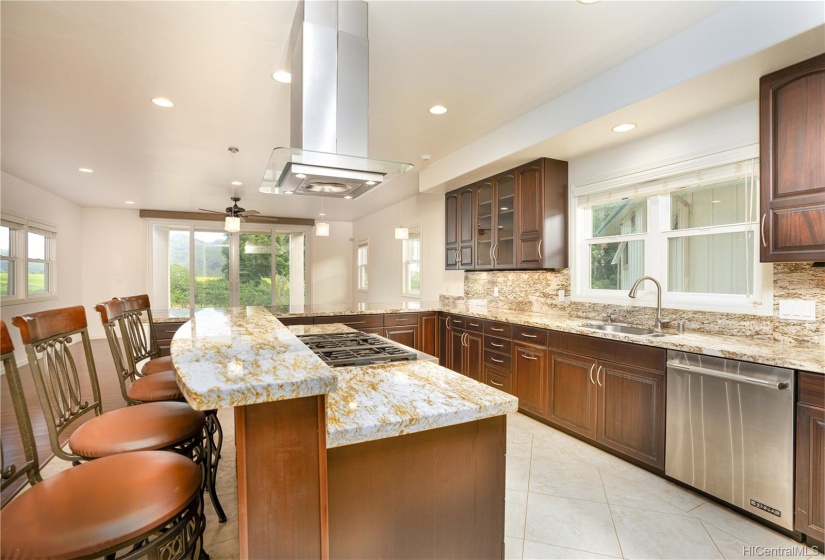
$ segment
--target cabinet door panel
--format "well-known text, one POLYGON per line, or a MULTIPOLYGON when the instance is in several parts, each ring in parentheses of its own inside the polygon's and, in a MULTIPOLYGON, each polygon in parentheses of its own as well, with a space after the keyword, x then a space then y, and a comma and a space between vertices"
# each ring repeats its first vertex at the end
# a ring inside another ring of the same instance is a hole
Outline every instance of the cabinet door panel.
POLYGON ((821 541, 825 540, 825 409, 806 405, 797 405, 796 502, 795 529, 821 541))
MULTIPOLYGON (((459 245, 473 244, 475 237, 474 202, 474 187, 469 187, 462 190, 459 194, 459 245)), ((471 261, 466 265, 471 266, 473 261, 471 261)))
POLYGON ((663 374, 609 362, 599 362, 598 380, 599 386, 599 411, 597 429, 597 441, 637 459, 661 469, 664 469, 665 386, 667 377, 663 374))
POLYGON ((417 349, 419 336, 417 324, 410 326, 405 326, 385 327, 385 331, 384 336, 393 341, 406 346, 417 349))
POLYGON ((466 368, 464 374, 477 381, 482 381, 483 355, 483 336, 468 331, 465 340, 467 344, 465 360, 466 368))
POLYGON ((465 369, 464 360, 465 353, 464 348, 464 335, 466 331, 452 328, 449 331, 449 351, 448 368, 456 372, 463 374, 465 369))
POLYGON ((439 325, 437 313, 432 312, 430 313, 422 313, 419 317, 419 341, 416 349, 432 356, 439 356, 438 343, 438 331, 439 325))
POLYGON ((547 410, 547 393, 548 386, 547 349, 535 346, 516 342, 514 346, 514 366, 516 393, 519 400, 519 407, 546 418, 547 410))
POLYGON ((492 180, 486 180, 476 184, 476 247, 474 268, 479 269, 488 269, 493 267, 493 246, 495 242, 494 189, 492 180))
POLYGON ((509 373, 494 367, 485 364, 483 382, 495 388, 515 396, 514 389, 511 382, 511 377, 509 373))
POLYGON ((776 253, 811 252, 821 251, 825 254, 825 205, 787 209, 770 210, 771 238, 771 250, 776 253))
POLYGON ((517 223, 517 235, 519 240, 537 239, 542 237, 543 229, 543 171, 541 162, 537 161, 518 169, 516 187, 517 223))
POLYGON ((495 245, 494 252, 494 264, 496 268, 513 268, 515 264, 515 230, 516 226, 515 193, 515 174, 511 171, 496 176, 495 181, 496 187, 495 192, 496 198, 494 205, 496 215, 494 241, 495 245))
POLYGON ((591 439, 596 439, 597 396, 598 394, 595 376, 597 369, 597 361, 593 359, 574 355, 550 352, 550 384, 548 408, 548 419, 591 439))
POLYGON ((445 197, 445 269, 454 269, 458 267, 458 241, 459 235, 458 231, 459 225, 459 201, 458 192, 448 193, 445 197))
POLYGON ((448 327, 449 323, 449 315, 441 313, 438 314, 438 338, 439 342, 438 347, 438 351, 439 365, 450 368, 449 362, 450 352, 450 339, 449 337, 450 331, 448 327))

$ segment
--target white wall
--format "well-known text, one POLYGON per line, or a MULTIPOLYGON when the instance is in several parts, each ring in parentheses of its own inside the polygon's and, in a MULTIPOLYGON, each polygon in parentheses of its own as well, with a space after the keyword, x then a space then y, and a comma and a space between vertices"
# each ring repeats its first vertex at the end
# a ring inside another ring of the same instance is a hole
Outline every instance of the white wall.
POLYGON ((330 222, 330 237, 319 237, 314 235, 314 230, 310 233, 311 273, 311 301, 313 305, 351 303, 353 290, 353 222, 330 222))
MULTIPOLYGON (((404 199, 403 204, 403 225, 407 227, 421 226, 422 246, 422 298, 402 297, 402 241, 394 239, 394 228, 399 226, 401 219, 401 202, 397 203, 354 222, 353 236, 356 243, 367 238, 369 242, 369 288, 367 292, 355 290, 355 302, 437 301, 440 294, 450 293, 457 295, 463 293, 463 271, 445 271, 444 266, 444 195, 423 193, 404 199)), ((418 173, 410 172, 402 177, 403 181, 410 183, 417 192, 418 173)), ((354 269, 351 276, 354 285, 355 273, 354 269)), ((353 264, 355 259, 353 247, 353 264)))
MULTIPOLYGON (((24 363, 25 352, 17 328, 11 324, 11 318, 17 315, 49 309, 82 304, 82 288, 84 272, 83 252, 81 248, 82 214, 81 207, 2 171, 0 175, 1 180, 2 196, 0 200, 0 209, 57 227, 57 298, 34 303, 2 304, 2 320, 6 322, 16 349, 15 354, 19 363, 24 363)), ((87 321, 92 324, 94 319, 87 308, 87 321)))

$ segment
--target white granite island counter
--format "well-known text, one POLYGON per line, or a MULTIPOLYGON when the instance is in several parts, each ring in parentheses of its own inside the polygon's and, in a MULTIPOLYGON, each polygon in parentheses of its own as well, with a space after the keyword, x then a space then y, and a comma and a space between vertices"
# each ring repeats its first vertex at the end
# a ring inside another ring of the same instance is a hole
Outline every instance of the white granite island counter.
POLYGON ((171 355, 186 399, 197 409, 235 406, 241 556, 254 558, 439 556, 446 557, 500 557, 502 550, 506 413, 517 410, 517 399, 429 362, 414 362, 332 369, 326 366, 265 308, 203 309, 174 336, 171 355))

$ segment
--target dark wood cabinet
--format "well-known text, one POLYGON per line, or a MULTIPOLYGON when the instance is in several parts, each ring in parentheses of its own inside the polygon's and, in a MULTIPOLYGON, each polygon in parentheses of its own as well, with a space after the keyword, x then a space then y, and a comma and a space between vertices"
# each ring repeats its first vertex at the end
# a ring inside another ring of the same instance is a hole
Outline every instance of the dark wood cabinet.
POLYGON ((154 334, 158 343, 159 357, 170 356, 171 352, 170 351, 172 339, 179 328, 183 325, 185 321, 179 322, 156 322, 153 324, 154 334))
POLYGON ((414 325, 404 326, 384 327, 384 331, 383 336, 388 339, 403 345, 420 350, 419 339, 419 329, 417 324, 414 325))
POLYGON ((439 339, 438 335, 439 323, 439 317, 437 312, 428 312, 419 314, 418 322, 419 336, 419 345, 418 350, 432 356, 439 357, 439 339))
POLYGON ((513 269, 515 265, 515 210, 514 206, 515 186, 515 175, 511 170, 476 184, 476 217, 477 221, 476 242, 476 259, 474 265, 475 270, 494 269, 513 269))
POLYGON ((516 382, 516 395, 519 400, 519 408, 543 417, 547 417, 547 397, 548 381, 547 348, 515 341, 513 349, 513 366, 516 382))
POLYGON ((568 162, 544 158, 525 165, 516 170, 515 194, 516 212, 515 250, 516 268, 562 268, 567 266, 567 212, 568 162))
POLYGON ((439 342, 438 347, 438 352, 439 364, 443 367, 450 367, 449 363, 450 359, 450 346, 449 314, 443 313, 438 313, 438 338, 439 342))
POLYGON ((795 529, 821 542, 825 540, 825 375, 805 372, 799 372, 798 400, 797 407, 796 459, 796 498, 795 529))
POLYGON ((594 377, 597 371, 598 361, 591 358, 559 352, 549 351, 549 372, 548 419, 588 438, 596 440, 598 386, 594 377))
POLYGON ((825 54, 762 77, 760 81, 760 101, 761 231, 760 262, 773 262, 825 261, 825 54))
POLYGON ((476 220, 474 211, 475 201, 475 186, 471 185, 448 193, 445 200, 445 268, 450 269, 472 269, 474 262, 476 220))
POLYGON ((657 468, 664 469, 665 441, 665 389, 666 377, 664 372, 650 371, 629 365, 600 361, 596 375, 598 390, 598 416, 596 441, 657 468))
POLYGON ((471 378, 477 381, 483 381, 483 335, 481 334, 482 320, 463 316, 451 315, 447 322, 449 354, 446 367, 471 378))
POLYGON ((458 230, 460 221, 458 191, 454 191, 446 194, 445 199, 445 269, 454 269, 458 268, 459 243, 458 242, 459 234, 458 230))

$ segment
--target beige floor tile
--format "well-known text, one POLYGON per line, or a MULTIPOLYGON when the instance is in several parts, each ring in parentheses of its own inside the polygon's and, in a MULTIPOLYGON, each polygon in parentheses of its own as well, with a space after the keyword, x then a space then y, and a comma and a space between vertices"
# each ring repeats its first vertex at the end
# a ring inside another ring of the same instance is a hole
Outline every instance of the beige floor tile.
POLYGON ((208 496, 205 499, 206 528, 204 535, 204 540, 206 544, 211 544, 238 538, 238 503, 237 494, 221 494, 219 497, 227 518, 226 523, 219 523, 214 509, 208 496))
POLYGON ((506 456, 506 488, 509 489, 526 491, 528 490, 530 471, 530 458, 517 457, 513 456, 506 456))
POLYGON ((530 541, 524 541, 523 556, 524 560, 573 560, 578 559, 591 560, 610 559, 616 557, 607 556, 589 552, 556 546, 530 541))
POLYGON ((602 480, 608 503, 614 505, 677 515, 689 516, 689 514, 658 497, 655 493, 648 492, 647 489, 629 481, 628 479, 619 477, 616 473, 606 470, 601 471, 602 480))
POLYGON ((507 489, 505 499, 505 536, 518 538, 520 539, 524 538, 527 502, 527 491, 512 490, 507 489))
POLYGON ((539 493, 603 503, 607 502, 598 468, 584 464, 580 461, 575 463, 560 462, 556 459, 550 458, 538 458, 532 460, 531 464, 529 484, 529 491, 539 493))
POLYGON ((752 560, 756 558, 785 558, 793 560, 806 559, 813 555, 813 551, 800 543, 796 543, 780 550, 774 550, 766 554, 764 549, 758 549, 737 538, 706 522, 702 522, 706 530, 726 560, 752 560))
POLYGON ((690 511, 690 514, 702 520, 707 525, 711 525, 751 545, 769 548, 778 547, 792 547, 800 544, 791 539, 727 508, 721 506, 715 503, 708 502, 690 511))
POLYGON ((621 557, 621 551, 608 506, 604 504, 581 500, 529 493, 528 499, 525 540, 617 557, 621 557))
POLYGON ((531 457, 533 439, 533 435, 529 432, 516 426, 508 426, 507 435, 507 456, 524 457, 528 458, 531 457))
POLYGON ((639 560, 643 559, 662 560, 674 559, 699 560, 722 559, 721 554, 699 520, 688 516, 668 514, 610 505, 610 508, 624 557, 639 560))
POLYGON ((633 466, 617 475, 621 478, 625 478, 639 487, 644 488, 651 493, 670 504, 685 512, 689 512, 699 506, 707 502, 705 498, 685 488, 637 467, 633 466))
POLYGON ((204 546, 204 550, 209 554, 211 560, 236 560, 240 558, 239 549, 239 543, 237 538, 228 540, 213 544, 204 546))
POLYGON ((626 471, 634 467, 630 463, 582 442, 577 442, 580 444, 569 448, 573 454, 581 458, 585 464, 618 473, 626 471))
POLYGON ((505 549, 505 560, 521 560, 522 557, 524 541, 522 539, 510 537, 505 537, 504 541, 505 549))

